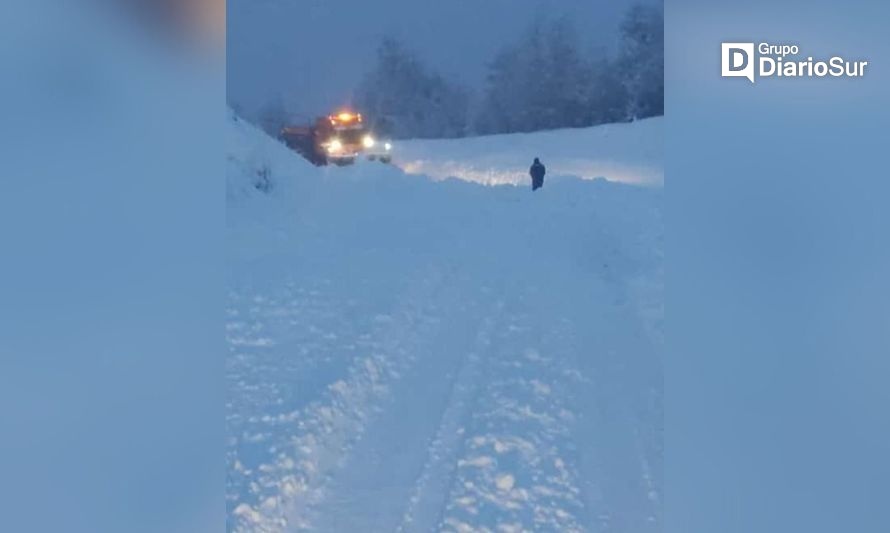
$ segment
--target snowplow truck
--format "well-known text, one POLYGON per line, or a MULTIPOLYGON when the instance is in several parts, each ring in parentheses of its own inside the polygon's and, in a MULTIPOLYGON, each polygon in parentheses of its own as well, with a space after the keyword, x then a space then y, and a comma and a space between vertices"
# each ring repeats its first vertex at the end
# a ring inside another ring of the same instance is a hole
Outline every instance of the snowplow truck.
POLYGON ((331 163, 338 165, 348 165, 354 163, 357 157, 366 155, 371 159, 378 159, 384 162, 390 162, 391 143, 378 141, 366 127, 361 114, 344 111, 336 114, 318 118, 313 126, 287 126, 281 129, 280 137, 285 143, 315 165, 325 165, 331 163))

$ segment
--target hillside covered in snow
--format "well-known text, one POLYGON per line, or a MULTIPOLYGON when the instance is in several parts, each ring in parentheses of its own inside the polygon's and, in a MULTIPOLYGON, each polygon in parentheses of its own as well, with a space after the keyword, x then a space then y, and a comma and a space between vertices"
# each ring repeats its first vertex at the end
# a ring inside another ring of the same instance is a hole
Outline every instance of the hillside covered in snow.
POLYGON ((550 531, 633 532, 660 531, 662 522, 662 437, 663 256, 662 188, 615 182, 658 184, 661 180, 660 121, 502 137, 401 143, 400 168, 365 161, 347 168, 315 167, 232 114, 228 121, 228 283, 226 377, 227 528, 231 531, 550 531), (487 186, 476 183, 521 183, 533 150, 552 169, 544 188, 532 194, 528 186, 487 186), (489 168, 518 178, 474 179, 459 168, 489 168))

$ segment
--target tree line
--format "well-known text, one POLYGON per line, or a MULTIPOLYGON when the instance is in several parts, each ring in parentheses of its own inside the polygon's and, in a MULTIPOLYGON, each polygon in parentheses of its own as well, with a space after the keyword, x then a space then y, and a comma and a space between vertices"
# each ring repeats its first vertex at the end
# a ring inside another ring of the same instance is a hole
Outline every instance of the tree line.
POLYGON ((598 50, 583 54, 577 29, 568 18, 535 20, 518 40, 506 46, 489 62, 483 92, 475 99, 467 89, 429 69, 414 54, 395 39, 385 37, 378 48, 376 63, 364 77, 356 90, 354 103, 376 121, 375 129, 396 138, 460 137, 465 135, 522 132, 571 127, 585 127, 603 123, 628 121, 663 114, 663 12, 658 6, 636 5, 628 10, 621 23, 619 44, 616 54, 610 55, 598 50))
MULTIPOLYGON (((376 132, 396 138, 445 138, 471 135, 522 132, 622 122, 663 114, 663 14, 660 7, 639 4, 631 7, 621 20, 617 50, 611 55, 600 49, 583 51, 575 25, 567 18, 535 19, 518 39, 502 48, 489 63, 481 93, 477 94, 436 72, 423 63, 418 56, 396 39, 386 36, 378 46, 375 62, 356 87, 352 103, 372 120, 376 132)), ((292 119, 279 95, 261 109, 252 120, 275 136, 282 126, 292 119)))

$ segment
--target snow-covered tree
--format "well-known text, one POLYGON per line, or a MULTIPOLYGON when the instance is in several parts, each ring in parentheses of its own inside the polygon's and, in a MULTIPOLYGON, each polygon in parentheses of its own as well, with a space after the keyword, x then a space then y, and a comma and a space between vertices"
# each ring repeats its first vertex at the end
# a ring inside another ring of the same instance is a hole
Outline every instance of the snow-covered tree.
POLYGON ((495 133, 521 130, 527 121, 528 94, 524 89, 526 81, 531 77, 526 68, 529 62, 522 59, 523 50, 518 46, 513 45, 506 48, 499 53, 490 64, 487 76, 487 91, 476 120, 476 130, 480 133, 495 133))
POLYGON ((480 133, 497 133, 588 126, 604 122, 619 121, 625 118, 626 92, 616 71, 616 64, 600 52, 589 57, 582 54, 577 33, 572 22, 564 18, 553 21, 535 20, 519 41, 504 48, 489 65, 486 95, 477 117, 476 128, 480 133))
POLYGON ((600 52, 590 62, 590 71, 591 81, 586 95, 587 99, 587 125, 593 125, 605 123, 623 122, 627 120, 628 95, 626 88, 622 82, 617 62, 600 52))
POLYGON ((628 118, 642 118, 650 116, 663 115, 664 111, 664 46, 663 13, 660 7, 639 4, 631 7, 627 13, 621 25, 621 47, 618 61, 623 83, 628 93, 628 118))
POLYGON ((468 96, 464 89, 425 68, 415 56, 394 39, 385 37, 378 48, 377 61, 373 69, 365 75, 357 90, 355 99, 359 108, 367 114, 378 131, 399 138, 455 137, 464 135, 466 131, 468 96))
POLYGON ((589 63, 579 52, 579 40, 574 25, 567 19, 559 19, 545 29, 543 53, 545 54, 543 66, 545 74, 541 80, 541 99, 542 107, 537 118, 538 125, 546 129, 586 126, 590 124, 589 95, 593 79, 589 63))

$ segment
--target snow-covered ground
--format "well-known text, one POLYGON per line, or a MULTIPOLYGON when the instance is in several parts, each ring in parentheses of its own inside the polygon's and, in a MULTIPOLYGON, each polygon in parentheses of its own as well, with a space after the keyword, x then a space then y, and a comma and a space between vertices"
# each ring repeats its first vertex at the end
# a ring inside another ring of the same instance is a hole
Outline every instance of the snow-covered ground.
POLYGON ((602 177, 615 182, 654 186, 663 186, 663 117, 655 117, 628 124, 612 124, 583 129, 568 129, 526 134, 497 135, 465 139, 400 141, 396 143, 395 163, 408 173, 425 175, 438 179, 453 177, 490 185, 527 183, 529 167, 534 157, 540 157, 547 167, 549 176, 593 179, 602 177))
MULTIPOLYGON (((407 175, 398 168, 368 161, 348 168, 316 168, 245 123, 230 117, 228 180, 229 279, 226 369, 227 526, 230 531, 416 532, 443 531, 467 532, 574 531, 632 533, 662 530, 663 190, 601 180, 555 179, 533 194, 528 187, 497 186, 407 175)), ((659 121, 644 121, 635 124, 518 136, 513 157, 503 138, 407 143, 415 155, 436 146, 436 161, 461 161, 469 169, 515 158, 523 164, 501 166, 503 174, 522 171, 531 150, 566 176, 576 169, 615 168, 644 173, 627 181, 650 184, 652 175, 661 176, 659 121), (615 159, 561 150, 574 135, 587 139, 618 137, 640 140, 637 162, 629 145, 615 159), (484 158, 486 142, 502 145, 491 160, 484 158)), ((414 156, 423 172, 436 173, 430 151, 414 156)))

